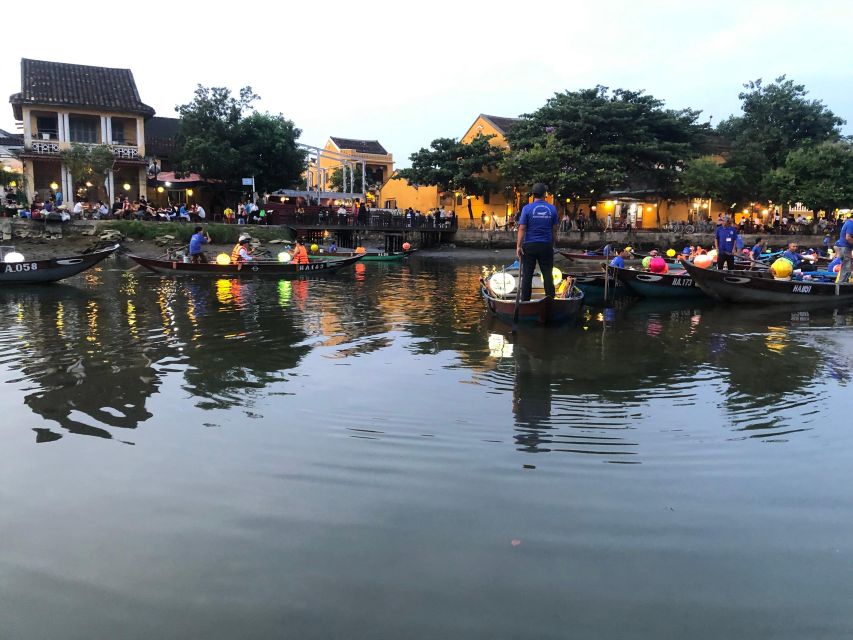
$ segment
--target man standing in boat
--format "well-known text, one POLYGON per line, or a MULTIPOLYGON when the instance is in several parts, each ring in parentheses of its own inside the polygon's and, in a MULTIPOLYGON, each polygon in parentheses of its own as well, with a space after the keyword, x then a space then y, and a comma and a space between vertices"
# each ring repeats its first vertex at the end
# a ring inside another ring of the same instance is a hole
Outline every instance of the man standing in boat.
POLYGON ((208 262, 207 258, 203 250, 203 244, 210 244, 210 237, 204 230, 202 226, 196 226, 189 243, 189 253, 190 261, 195 264, 206 263, 208 262))
POLYGON ((734 254, 738 238, 737 230, 733 227, 731 217, 727 215, 724 218, 722 226, 717 227, 715 235, 715 247, 717 251, 717 268, 721 271, 726 265, 729 271, 735 270, 735 265, 734 254))
POLYGON ((538 262, 541 273, 546 297, 553 298, 556 293, 552 277, 554 246, 559 223, 556 208, 543 199, 547 191, 547 186, 541 183, 535 183, 531 189, 535 200, 523 207, 519 221, 516 252, 522 268, 521 298, 524 302, 531 300, 532 280, 535 267, 538 262))
POLYGON ((839 273, 836 280, 837 283, 848 283, 853 267, 853 257, 850 255, 853 250, 853 218, 848 218, 841 227, 839 239, 835 244, 835 249, 838 256, 841 260, 841 265, 839 273))

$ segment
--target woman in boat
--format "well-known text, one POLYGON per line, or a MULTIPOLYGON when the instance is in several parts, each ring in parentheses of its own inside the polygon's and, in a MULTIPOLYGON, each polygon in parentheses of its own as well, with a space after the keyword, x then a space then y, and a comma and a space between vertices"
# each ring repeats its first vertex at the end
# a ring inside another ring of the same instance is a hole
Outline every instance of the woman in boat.
POLYGON ((294 254, 293 255, 293 262, 296 264, 308 264, 309 260, 307 251, 303 243, 298 239, 295 242, 294 254))
POLYGON ((245 235, 241 235, 237 243, 232 250, 231 255, 231 263, 237 264, 254 260, 250 243, 251 239, 250 236, 245 235))

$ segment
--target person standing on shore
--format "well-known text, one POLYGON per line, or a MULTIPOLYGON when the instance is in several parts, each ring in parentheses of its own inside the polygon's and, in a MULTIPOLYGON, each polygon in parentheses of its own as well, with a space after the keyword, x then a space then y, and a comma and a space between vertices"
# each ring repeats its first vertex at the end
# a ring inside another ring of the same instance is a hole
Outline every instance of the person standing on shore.
POLYGON ((848 218, 843 224, 840 231, 839 239, 835 244, 835 248, 837 255, 841 260, 841 265, 839 273, 836 279, 836 283, 847 283, 853 271, 853 256, 851 256, 851 249, 853 249, 853 218, 848 218))
POLYGON ((528 302, 531 298, 533 273, 537 262, 541 272, 546 297, 554 298, 555 290, 552 276, 554 247, 559 223, 558 215, 555 207, 543 199, 547 191, 547 186, 541 183, 535 183, 532 188, 534 201, 524 206, 520 215, 517 237, 516 253, 522 267, 521 299, 528 302))
POLYGON ((715 234, 715 247, 717 251, 717 268, 721 271, 726 265, 730 271, 735 269, 734 253, 737 241, 739 236, 736 230, 732 225, 731 217, 727 215, 723 221, 723 225, 718 227, 715 234))

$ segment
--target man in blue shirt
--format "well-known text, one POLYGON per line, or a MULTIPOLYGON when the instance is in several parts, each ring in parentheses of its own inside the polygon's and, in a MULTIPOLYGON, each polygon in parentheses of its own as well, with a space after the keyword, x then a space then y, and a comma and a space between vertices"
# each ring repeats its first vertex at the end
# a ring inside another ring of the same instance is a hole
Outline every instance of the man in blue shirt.
POLYGON ((631 254, 626 247, 609 263, 609 266, 621 268, 625 269, 625 259, 629 258, 631 254))
POLYGON ((722 226, 717 227, 715 235, 715 247, 717 251, 717 268, 721 271, 726 265, 730 271, 735 269, 734 253, 738 236, 737 230, 732 226, 732 222, 730 216, 725 216, 722 226))
POLYGON ((754 261, 760 260, 762 254, 764 249, 764 243, 762 238, 757 238, 756 244, 753 247, 751 251, 751 256, 754 261))
POLYGON ((807 262, 803 260, 808 256, 798 253, 798 243, 792 242, 788 244, 788 249, 782 253, 781 257, 791 262, 794 269, 799 269, 802 271, 815 271, 816 267, 813 262, 807 262))
POLYGON ((205 232, 201 226, 196 226, 194 230, 195 233, 191 237, 189 244, 189 251, 190 261, 193 263, 204 263, 208 262, 207 258, 203 251, 203 245, 210 243, 210 236, 205 232))
POLYGON ((533 275, 537 261, 541 272, 546 297, 554 298, 555 290, 552 276, 554 246, 559 221, 555 207, 543 199, 548 188, 543 183, 535 183, 532 189, 534 201, 523 207, 519 221, 516 252, 522 267, 521 299, 528 302, 531 298, 533 275))
POLYGON ((835 244, 835 250, 839 258, 841 258, 841 267, 836 282, 839 283, 847 283, 853 271, 853 260, 851 260, 851 248, 853 248, 853 219, 848 218, 841 227, 839 240, 835 244))

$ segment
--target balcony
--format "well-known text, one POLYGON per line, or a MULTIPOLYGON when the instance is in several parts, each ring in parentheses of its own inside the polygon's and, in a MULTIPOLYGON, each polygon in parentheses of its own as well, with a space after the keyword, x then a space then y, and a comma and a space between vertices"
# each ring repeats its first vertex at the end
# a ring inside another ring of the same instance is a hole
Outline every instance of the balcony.
POLYGON ((33 140, 30 149, 33 153, 41 155, 58 155, 60 151, 60 143, 57 141, 37 140, 33 140))
MULTIPOLYGON (((34 137, 28 150, 33 154, 42 155, 58 155, 62 149, 69 148, 71 144, 79 144, 91 147, 99 145, 92 143, 77 143, 59 142, 58 140, 46 139, 35 139, 34 137)), ((136 145, 122 144, 109 145, 110 146, 117 160, 137 160, 141 159, 139 149, 136 145)))

